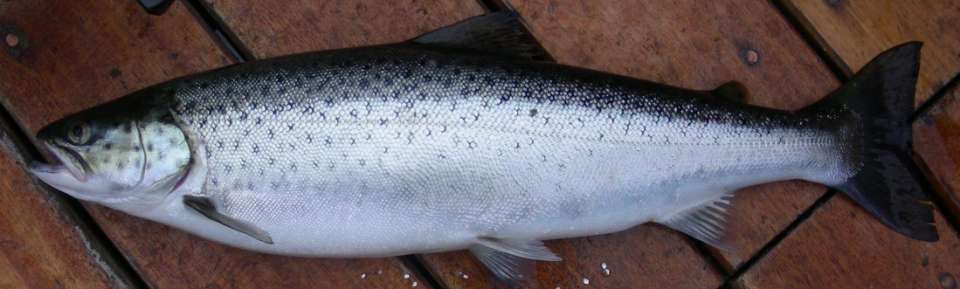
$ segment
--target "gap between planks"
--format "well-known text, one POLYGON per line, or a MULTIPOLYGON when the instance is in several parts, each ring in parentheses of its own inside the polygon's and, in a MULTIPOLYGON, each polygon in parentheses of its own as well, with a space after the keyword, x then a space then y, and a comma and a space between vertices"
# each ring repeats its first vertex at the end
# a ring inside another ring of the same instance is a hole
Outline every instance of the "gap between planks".
POLYGON ((237 63, 247 62, 256 59, 251 50, 242 43, 236 35, 225 23, 221 18, 211 11, 212 9, 202 0, 185 0, 185 5, 201 26, 210 34, 211 38, 223 52, 229 55, 237 63))

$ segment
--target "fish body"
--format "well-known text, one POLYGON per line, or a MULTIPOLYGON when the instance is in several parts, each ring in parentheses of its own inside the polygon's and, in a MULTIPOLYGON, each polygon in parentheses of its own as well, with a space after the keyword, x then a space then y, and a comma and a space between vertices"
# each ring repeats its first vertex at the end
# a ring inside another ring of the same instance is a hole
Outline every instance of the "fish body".
MULTIPOLYGON (((42 131, 39 137, 64 165, 39 165, 33 170, 43 180, 68 193, 227 244, 257 251, 289 255, 335 257, 372 257, 470 249, 489 266, 498 267, 491 254, 550 261, 558 259, 538 241, 617 232, 647 222, 660 222, 708 242, 718 242, 724 211, 717 205, 739 188, 768 182, 799 179, 844 189, 858 202, 875 205, 858 180, 877 162, 869 158, 874 145, 864 139, 879 134, 863 121, 873 110, 857 111, 858 103, 837 105, 845 90, 805 110, 794 112, 757 107, 729 100, 711 91, 690 90, 547 62, 523 60, 465 49, 410 43, 302 54, 246 63, 161 84, 72 117, 42 131)), ((908 227, 883 218, 888 207, 870 211, 892 226, 908 227)), ((511 277, 510 269, 491 268, 501 277, 511 277)))
MULTIPOLYGON (((839 153, 848 145, 836 131, 823 128, 818 118, 735 104, 722 104, 704 92, 690 91, 548 63, 517 65, 492 58, 406 45, 397 45, 301 55, 234 67, 169 85, 172 110, 195 134, 205 157, 203 186, 188 189, 216 199, 224 213, 252 223, 271 233, 276 245, 255 242, 233 244, 279 253, 345 257, 395 255, 426 251, 468 248, 479 237, 543 240, 614 232, 666 216, 745 186, 785 179, 807 179, 825 183, 841 183, 853 169, 839 153)), ((189 226, 195 222, 186 217, 168 222, 203 235, 189 226)))

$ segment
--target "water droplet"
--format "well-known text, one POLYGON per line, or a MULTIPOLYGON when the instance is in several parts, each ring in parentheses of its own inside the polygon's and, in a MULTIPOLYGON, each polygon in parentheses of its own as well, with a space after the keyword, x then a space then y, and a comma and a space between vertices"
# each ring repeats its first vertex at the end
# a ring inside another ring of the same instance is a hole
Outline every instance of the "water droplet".
POLYGON ((361 279, 365 279, 367 276, 367 274, 366 273, 362 273, 360 276, 361 279))
POLYGON ((414 281, 413 283, 412 281, 412 287, 416 287, 418 286, 418 282, 414 281))
POLYGON ((405 279, 409 279, 410 277, 410 275, 406 273, 403 275, 404 280, 405 279))
POLYGON ((608 276, 610 275, 610 271, 606 263, 604 261, 601 265, 602 272, 604 276, 608 276))
POLYGON ((378 275, 382 275, 383 272, 382 269, 378 269, 377 272, 378 275))
POLYGON ((588 278, 584 277, 582 280, 582 281, 584 285, 588 285, 590 284, 590 280, 588 278))

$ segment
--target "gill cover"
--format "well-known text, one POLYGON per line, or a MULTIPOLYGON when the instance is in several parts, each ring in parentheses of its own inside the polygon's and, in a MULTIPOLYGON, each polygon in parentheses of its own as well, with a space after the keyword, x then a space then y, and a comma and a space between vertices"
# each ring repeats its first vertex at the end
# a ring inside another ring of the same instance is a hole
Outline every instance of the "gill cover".
POLYGON ((39 132, 37 138, 41 144, 53 157, 53 163, 31 163, 31 171, 44 182, 76 198, 96 202, 119 209, 123 209, 156 203, 174 188, 180 178, 186 173, 190 158, 184 134, 172 120, 162 100, 166 90, 153 88, 80 112, 48 125, 39 132))

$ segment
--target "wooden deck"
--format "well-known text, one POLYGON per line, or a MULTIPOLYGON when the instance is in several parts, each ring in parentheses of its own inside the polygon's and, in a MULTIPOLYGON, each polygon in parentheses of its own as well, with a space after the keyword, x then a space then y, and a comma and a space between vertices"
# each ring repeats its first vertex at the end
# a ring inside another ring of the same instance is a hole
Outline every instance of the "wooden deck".
POLYGON ((42 126, 63 116, 165 80, 242 61, 301 52, 395 42, 491 10, 514 9, 521 14, 533 34, 557 61, 685 87, 707 89, 733 79, 747 85, 750 103, 785 109, 799 108, 823 97, 880 51, 911 39, 925 42, 916 99, 915 155, 935 192, 940 242, 926 243, 910 240, 890 231, 843 196, 818 185, 794 181, 753 187, 738 193, 728 235, 737 252, 718 252, 661 226, 647 225, 611 235, 547 242, 566 261, 540 264, 533 284, 543 288, 940 288, 955 289, 960 275, 960 241, 957 236, 960 212, 960 17, 960 2, 949 0, 771 0, 660 1, 458 0, 350 0, 334 1, 180 0, 161 16, 149 16, 132 0, 59 1, 55 0, 0 0, 0 104, 0 257, 0 288, 492 288, 486 273, 467 253, 458 252, 378 259, 336 260, 271 256, 225 247, 161 225, 68 198, 30 179, 23 167, 26 160, 40 157, 30 139, 42 126))

